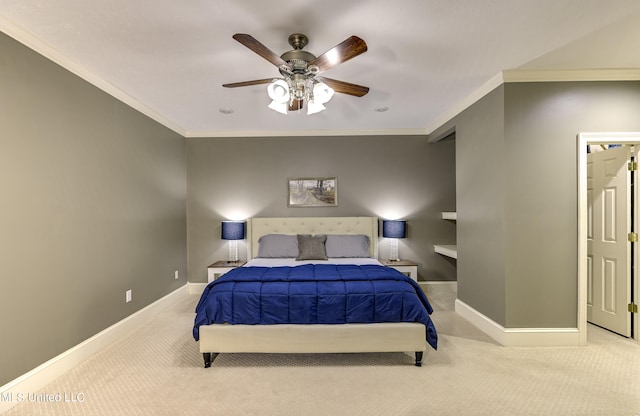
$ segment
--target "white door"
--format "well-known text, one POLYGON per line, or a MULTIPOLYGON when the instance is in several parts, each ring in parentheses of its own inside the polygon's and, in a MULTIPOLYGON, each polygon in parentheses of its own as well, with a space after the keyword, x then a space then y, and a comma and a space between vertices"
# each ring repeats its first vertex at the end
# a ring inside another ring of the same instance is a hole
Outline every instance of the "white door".
POLYGON ((630 299, 631 271, 631 244, 628 240, 628 234, 631 230, 631 173, 627 167, 630 157, 630 146, 622 147, 591 153, 587 157, 588 247, 587 294, 587 320, 591 322, 627 337, 631 336, 631 313, 627 310, 630 299))

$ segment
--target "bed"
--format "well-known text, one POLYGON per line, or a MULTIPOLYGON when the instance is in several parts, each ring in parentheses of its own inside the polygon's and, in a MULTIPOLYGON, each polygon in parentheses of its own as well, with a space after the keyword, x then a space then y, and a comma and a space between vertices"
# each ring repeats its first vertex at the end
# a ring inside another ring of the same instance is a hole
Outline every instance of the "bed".
POLYGON ((428 344, 437 349, 437 334, 429 316, 433 310, 418 284, 394 269, 382 266, 378 261, 378 219, 374 217, 303 217, 297 218, 252 218, 247 221, 247 253, 249 260, 245 266, 231 271, 207 286, 197 306, 193 332, 207 369, 219 353, 326 353, 415 352, 415 366, 420 366, 428 344), (296 248, 301 259, 282 257, 283 250, 288 253, 292 250, 290 237, 296 237, 299 244, 296 248), (315 259, 321 243, 326 255, 357 254, 357 257, 334 257, 315 259), (286 318, 275 316, 280 309, 290 308, 286 318), (374 288, 372 293, 359 294, 364 286, 374 288), (334 288, 353 292, 335 296, 334 288), (389 307, 393 302, 402 301, 402 307, 389 307), (288 291, 288 297, 283 297, 278 287, 288 291), (344 316, 342 308, 356 316, 344 316), (368 241, 366 247, 362 246, 363 237, 368 241), (296 302, 299 308, 293 313, 296 302), (277 247, 270 253, 269 247, 277 247), (359 302, 354 293, 361 297, 359 302))

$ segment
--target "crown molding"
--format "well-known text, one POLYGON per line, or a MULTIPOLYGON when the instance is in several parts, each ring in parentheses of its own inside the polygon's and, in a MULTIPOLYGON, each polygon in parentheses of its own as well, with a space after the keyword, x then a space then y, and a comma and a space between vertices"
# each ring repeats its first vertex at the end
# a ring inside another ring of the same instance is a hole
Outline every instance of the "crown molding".
POLYGON ((169 120, 153 109, 144 104, 139 100, 110 83, 97 76, 33 34, 27 31, 7 18, 0 16, 0 31, 84 80, 120 101, 145 115, 178 134, 185 136, 185 130, 181 127, 169 120))
MULTIPOLYGON (((601 81, 633 81, 640 80, 640 69, 634 68, 605 68, 601 69, 535 70, 521 70, 517 69, 500 71, 473 92, 435 120, 432 124, 423 129, 344 130, 274 131, 195 131, 187 132, 186 137, 250 137, 317 136, 358 136, 395 135, 399 136, 406 135, 429 135, 498 87, 506 83, 533 82, 578 82, 601 81)), ((431 139, 432 142, 437 140, 431 139)))
POLYGON ((604 68, 600 69, 572 69, 550 70, 508 70, 502 71, 503 78, 505 83, 532 82, 575 82, 598 81, 633 81, 640 80, 640 69, 636 68, 604 68))
POLYGON ((190 131, 184 136, 187 138, 216 138, 239 137, 302 137, 357 136, 427 136, 426 129, 372 129, 370 130, 281 130, 277 131, 271 130, 241 131, 226 131, 222 130, 208 131, 190 131))
POLYGON ((545 82, 583 82, 606 81, 636 81, 640 80, 640 68, 603 68, 601 69, 571 69, 549 70, 522 70, 516 69, 508 70, 504 70, 495 75, 479 88, 460 102, 450 110, 439 117, 437 120, 425 129, 429 135, 499 86, 506 83, 545 82))
POLYGON ((427 134, 430 134, 461 113, 479 100, 493 90, 504 83, 502 71, 487 81, 471 94, 457 104, 448 111, 439 117, 429 126, 426 129, 427 134))

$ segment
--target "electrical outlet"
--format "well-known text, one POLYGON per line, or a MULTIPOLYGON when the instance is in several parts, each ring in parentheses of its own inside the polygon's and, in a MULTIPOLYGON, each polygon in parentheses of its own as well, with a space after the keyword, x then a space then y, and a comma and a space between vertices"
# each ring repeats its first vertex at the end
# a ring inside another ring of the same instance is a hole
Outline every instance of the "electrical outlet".
POLYGON ((125 295, 125 299, 126 303, 131 302, 132 300, 132 290, 127 290, 125 295))
POLYGON ((179 278, 179 271, 177 270, 174 272, 174 276, 175 280, 178 280, 179 278))

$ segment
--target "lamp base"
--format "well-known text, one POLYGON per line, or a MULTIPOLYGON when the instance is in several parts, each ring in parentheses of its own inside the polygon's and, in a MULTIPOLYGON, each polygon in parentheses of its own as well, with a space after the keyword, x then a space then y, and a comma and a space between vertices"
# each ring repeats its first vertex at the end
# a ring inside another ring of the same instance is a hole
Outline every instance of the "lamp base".
POLYGON ((391 238, 390 247, 389 260, 392 261, 398 261, 400 260, 398 246, 398 239, 396 238, 391 238))
POLYGON ((237 240, 231 240, 229 243, 229 257, 230 261, 235 262, 237 262, 239 258, 238 251, 238 244, 237 240))

